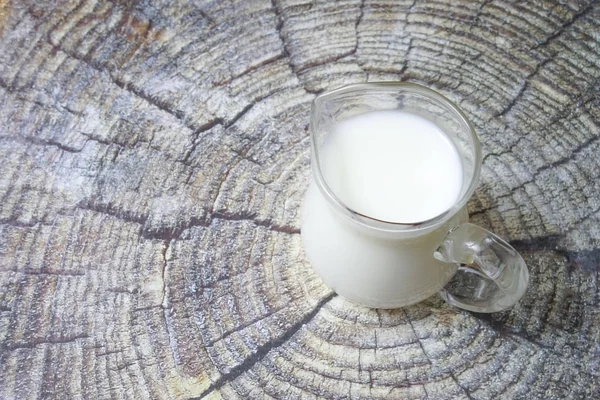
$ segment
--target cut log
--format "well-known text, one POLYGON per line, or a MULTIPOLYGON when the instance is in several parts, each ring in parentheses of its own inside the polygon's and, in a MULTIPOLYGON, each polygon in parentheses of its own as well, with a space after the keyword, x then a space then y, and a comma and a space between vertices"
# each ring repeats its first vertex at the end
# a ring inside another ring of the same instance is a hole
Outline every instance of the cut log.
POLYGON ((600 4, 596 1, 375 1, 241 0, 202 2, 0 0, 0 399, 265 399, 510 399, 575 399, 600 397, 600 4), (308 124, 310 104, 317 93, 349 83, 385 80, 412 81, 434 88, 460 105, 476 127, 485 154, 481 183, 469 205, 471 220, 505 237, 522 253, 531 271, 530 289, 516 307, 501 314, 478 315, 452 308, 436 297, 414 306, 396 310, 370 310, 347 303, 322 284, 305 258, 299 233, 299 210, 310 175, 308 124))

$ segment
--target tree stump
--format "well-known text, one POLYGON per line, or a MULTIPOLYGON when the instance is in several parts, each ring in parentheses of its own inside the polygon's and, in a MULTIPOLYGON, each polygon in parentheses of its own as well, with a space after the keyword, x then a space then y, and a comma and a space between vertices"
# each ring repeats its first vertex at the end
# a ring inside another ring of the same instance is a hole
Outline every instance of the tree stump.
POLYGON ((350 0, 339 2, 301 0, 184 2, 122 1, 0 1, 0 399, 220 399, 506 399, 576 399, 600 397, 600 155, 600 3, 594 1, 555 2, 350 0), (357 307, 334 295, 314 274, 302 251, 298 211, 310 176, 308 124, 310 103, 317 93, 349 83, 385 80, 413 81, 434 88, 459 104, 471 119, 481 139, 485 158, 480 186, 469 204, 471 220, 505 237, 522 253, 531 271, 530 289, 516 307, 500 314, 478 315, 455 309, 436 298, 400 310, 374 310, 357 307))

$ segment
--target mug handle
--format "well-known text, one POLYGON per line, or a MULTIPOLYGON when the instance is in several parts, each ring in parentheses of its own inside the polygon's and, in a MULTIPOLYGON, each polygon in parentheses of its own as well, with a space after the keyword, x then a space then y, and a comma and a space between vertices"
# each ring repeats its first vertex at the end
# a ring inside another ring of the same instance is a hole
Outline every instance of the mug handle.
POLYGON ((435 258, 443 262, 459 264, 458 271, 440 292, 441 297, 450 304, 466 310, 482 313, 488 313, 500 311, 513 306, 525 293, 529 279, 528 269, 521 255, 505 241, 490 231, 470 223, 464 223, 450 231, 440 246, 434 254, 435 258))

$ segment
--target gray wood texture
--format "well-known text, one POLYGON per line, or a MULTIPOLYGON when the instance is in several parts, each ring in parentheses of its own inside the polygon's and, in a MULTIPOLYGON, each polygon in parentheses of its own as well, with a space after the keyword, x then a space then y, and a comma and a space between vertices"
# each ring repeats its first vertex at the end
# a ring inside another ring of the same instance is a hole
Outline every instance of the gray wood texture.
POLYGON ((173 1, 0 1, 0 399, 530 399, 600 398, 600 319, 598 274, 600 257, 600 5, 599 1, 370 1, 246 0, 201 2, 173 1), (516 307, 504 313, 482 316, 454 309, 435 297, 415 306, 392 311, 358 308, 336 296, 315 276, 304 256, 299 233, 299 209, 310 174, 308 127, 310 102, 317 93, 351 82, 398 80, 422 83, 443 93, 463 107, 479 132, 485 156, 481 184, 469 204, 472 221, 499 233, 521 251, 531 270, 530 290, 516 307))

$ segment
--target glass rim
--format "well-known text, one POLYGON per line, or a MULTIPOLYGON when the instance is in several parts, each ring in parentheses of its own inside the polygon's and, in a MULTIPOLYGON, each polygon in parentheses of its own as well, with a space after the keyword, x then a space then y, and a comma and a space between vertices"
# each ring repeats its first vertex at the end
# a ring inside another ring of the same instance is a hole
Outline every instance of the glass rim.
POLYGON ((451 100, 434 90, 418 84, 406 82, 370 82, 364 83, 349 84, 318 95, 312 102, 311 106, 310 129, 311 147, 313 164, 312 173, 318 188, 334 207, 344 215, 364 226, 382 231, 395 232, 412 232, 433 227, 445 222, 463 208, 472 195, 478 183, 482 162, 481 148, 479 140, 472 125, 462 110, 451 100), (362 91, 366 89, 380 89, 392 91, 402 89, 408 92, 420 94, 446 106, 459 117, 462 122, 467 126, 475 157, 473 174, 467 188, 454 204, 453 206, 441 213, 429 219, 416 222, 402 222, 388 221, 372 217, 354 210, 345 204, 331 189, 323 177, 319 157, 319 150, 316 142, 314 124, 317 106, 328 98, 355 91, 362 91))

